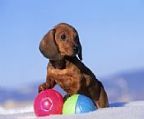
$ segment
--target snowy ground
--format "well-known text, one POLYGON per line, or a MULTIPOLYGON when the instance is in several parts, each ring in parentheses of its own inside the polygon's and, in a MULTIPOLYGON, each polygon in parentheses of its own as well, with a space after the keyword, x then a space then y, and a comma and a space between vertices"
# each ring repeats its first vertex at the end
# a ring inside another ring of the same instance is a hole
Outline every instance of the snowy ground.
POLYGON ((75 115, 54 115, 46 117, 43 117, 39 118, 34 115, 33 111, 33 107, 31 106, 29 106, 22 108, 13 109, 7 110, 1 107, 0 108, 0 119, 68 119, 66 118, 71 119, 144 119, 144 101, 134 101, 136 102, 124 103, 112 103, 109 108, 101 109, 97 110, 93 112, 83 114, 75 115))

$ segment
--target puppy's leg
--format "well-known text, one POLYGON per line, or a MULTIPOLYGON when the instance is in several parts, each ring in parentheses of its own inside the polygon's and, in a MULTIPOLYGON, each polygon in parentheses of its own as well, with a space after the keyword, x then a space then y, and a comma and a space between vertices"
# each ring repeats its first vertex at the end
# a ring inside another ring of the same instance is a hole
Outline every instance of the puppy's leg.
POLYGON ((97 108, 101 108, 108 107, 109 106, 108 99, 107 95, 103 87, 101 87, 100 95, 98 100, 96 101, 95 101, 97 108))
POLYGON ((39 92, 43 91, 47 89, 47 85, 48 84, 44 83, 40 85, 39 84, 38 92, 41 93, 39 92))
POLYGON ((109 106, 108 102, 108 98, 104 88, 101 82, 97 80, 98 81, 94 80, 96 82, 92 82, 92 83, 88 90, 89 90, 90 97, 93 99, 97 107, 97 108, 101 108, 108 107, 109 106))
POLYGON ((53 88, 55 85, 56 84, 55 81, 47 77, 46 82, 40 85, 38 89, 39 94, 40 92, 45 90, 48 89, 53 88))

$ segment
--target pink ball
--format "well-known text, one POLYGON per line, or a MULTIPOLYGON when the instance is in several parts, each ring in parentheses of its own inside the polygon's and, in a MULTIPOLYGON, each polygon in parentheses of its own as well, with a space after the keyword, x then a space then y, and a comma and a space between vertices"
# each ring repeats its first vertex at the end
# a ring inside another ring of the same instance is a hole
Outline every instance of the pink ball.
POLYGON ((63 99, 62 95, 58 92, 52 89, 48 89, 48 90, 43 91, 39 93, 37 97, 35 98, 34 103, 34 111, 37 116, 47 116, 51 114, 61 114, 62 112, 63 103, 63 99))

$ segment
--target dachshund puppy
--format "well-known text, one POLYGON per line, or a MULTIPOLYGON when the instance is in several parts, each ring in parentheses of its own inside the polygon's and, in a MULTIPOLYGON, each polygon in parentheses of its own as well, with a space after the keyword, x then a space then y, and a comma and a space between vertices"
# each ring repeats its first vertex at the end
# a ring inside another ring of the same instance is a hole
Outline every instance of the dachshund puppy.
POLYGON ((47 33, 41 41, 40 44, 39 48, 41 52, 45 57, 49 59, 49 62, 47 67, 47 71, 46 82, 40 85, 39 88, 39 92, 40 92, 46 89, 52 88, 56 85, 54 84, 58 84, 67 92, 67 96, 70 96, 74 94, 82 94, 87 96, 91 98, 95 103, 98 109, 99 108, 108 107, 108 100, 107 95, 104 88, 102 84, 99 80, 97 80, 95 76, 89 68, 88 68, 81 62, 82 58, 82 48, 80 43, 78 34, 75 28, 68 24, 64 23, 61 23, 57 25, 47 33))

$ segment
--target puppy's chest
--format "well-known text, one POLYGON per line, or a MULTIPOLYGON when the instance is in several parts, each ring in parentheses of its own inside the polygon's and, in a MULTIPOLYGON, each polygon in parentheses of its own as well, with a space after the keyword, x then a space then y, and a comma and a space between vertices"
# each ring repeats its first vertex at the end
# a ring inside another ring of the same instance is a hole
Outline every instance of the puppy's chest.
POLYGON ((54 80, 56 80, 54 81, 60 85, 60 86, 66 90, 70 89, 70 87, 72 87, 76 89, 79 88, 80 80, 81 82, 82 76, 80 70, 81 69, 79 69, 74 65, 70 65, 72 64, 68 65, 65 69, 56 69, 52 67, 49 67, 48 70, 48 77, 54 80))

